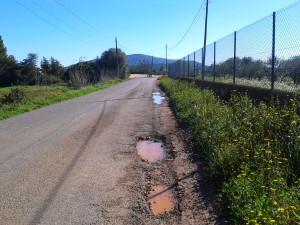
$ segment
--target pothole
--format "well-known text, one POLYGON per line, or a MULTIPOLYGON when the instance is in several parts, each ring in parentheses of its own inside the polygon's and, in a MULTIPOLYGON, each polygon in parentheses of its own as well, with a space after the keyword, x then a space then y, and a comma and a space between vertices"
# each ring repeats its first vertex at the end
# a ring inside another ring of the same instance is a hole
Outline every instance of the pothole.
POLYGON ((169 193, 169 189, 163 186, 153 186, 151 191, 147 198, 147 200, 150 204, 150 207, 153 212, 157 214, 161 214, 172 211, 174 209, 174 205, 171 197, 169 193))
POLYGON ((162 146, 163 145, 162 142, 156 142, 148 140, 144 140, 142 141, 138 141, 137 143, 137 147, 138 153, 141 157, 144 160, 149 162, 154 163, 158 161, 164 160, 166 157, 166 153, 162 146))
POLYGON ((153 102, 156 104, 162 104, 162 102, 165 98, 164 96, 163 98, 159 92, 155 92, 153 93, 152 94, 153 102))

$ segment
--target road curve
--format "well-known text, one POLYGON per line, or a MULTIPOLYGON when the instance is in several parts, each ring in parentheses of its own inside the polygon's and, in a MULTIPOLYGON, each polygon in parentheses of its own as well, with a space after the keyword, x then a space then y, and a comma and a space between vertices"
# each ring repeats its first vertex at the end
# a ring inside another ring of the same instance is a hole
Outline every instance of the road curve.
POLYGON ((135 79, 89 95, 56 104, 15 117, 0 122, 0 224, 118 224, 116 219, 126 215, 128 208, 126 191, 120 182, 126 175, 126 167, 132 163, 132 158, 122 156, 132 149, 136 123, 141 123, 143 117, 148 116, 153 103, 151 97, 152 91, 156 83, 156 79, 135 79), (104 218, 103 213, 112 216, 104 218))

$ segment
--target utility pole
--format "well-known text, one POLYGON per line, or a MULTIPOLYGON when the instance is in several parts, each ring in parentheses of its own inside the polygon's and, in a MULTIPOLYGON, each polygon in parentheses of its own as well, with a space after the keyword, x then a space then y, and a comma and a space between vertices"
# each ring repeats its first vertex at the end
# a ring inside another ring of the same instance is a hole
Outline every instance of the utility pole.
POLYGON ((153 56, 152 56, 151 69, 151 78, 153 74, 153 56))
POLYGON ((118 49, 117 38, 115 38, 116 46, 116 56, 117 70, 117 75, 119 79, 119 68, 118 55, 118 49))
POLYGON ((205 63, 206 51, 206 47, 207 31, 207 26, 208 10, 208 0, 206 2, 206 10, 205 25, 204 40, 203 52, 202 63, 202 80, 204 80, 205 72, 205 63))
POLYGON ((167 43, 166 45, 166 75, 168 75, 168 64, 167 59, 168 61, 167 48, 167 43))

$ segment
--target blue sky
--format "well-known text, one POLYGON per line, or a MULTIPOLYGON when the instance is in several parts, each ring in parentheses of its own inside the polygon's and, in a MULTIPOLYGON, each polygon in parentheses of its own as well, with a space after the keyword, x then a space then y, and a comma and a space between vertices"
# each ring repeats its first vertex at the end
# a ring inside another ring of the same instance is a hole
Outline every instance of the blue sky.
MULTIPOLYGON (((103 51, 115 46, 114 40, 116 36, 120 43, 119 47, 127 54, 134 54, 138 53, 152 55, 158 57, 165 57, 165 45, 171 48, 177 44, 189 27, 203 2, 203 0, 89 0, 82 1, 75 0, 0 0, 0 34, 8 51, 8 54, 13 55, 20 61, 26 57, 29 52, 37 53, 40 58, 44 56, 48 58, 53 57, 57 59, 65 66, 78 62, 80 58, 84 60, 89 60, 101 55, 103 51)), ((217 40, 292 3, 297 0, 210 0, 207 44, 217 40)), ((205 8, 202 7, 187 37, 174 48, 168 50, 169 58, 175 59, 181 58, 203 46, 204 19, 205 8)))

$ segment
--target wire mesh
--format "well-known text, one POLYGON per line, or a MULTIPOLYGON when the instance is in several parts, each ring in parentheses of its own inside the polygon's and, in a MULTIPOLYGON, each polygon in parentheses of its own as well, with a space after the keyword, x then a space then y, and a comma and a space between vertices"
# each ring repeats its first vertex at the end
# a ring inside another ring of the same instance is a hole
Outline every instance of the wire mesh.
POLYGON ((214 43, 210 44, 206 47, 205 67, 205 75, 204 79, 206 80, 213 81, 214 79, 214 43))
POLYGON ((236 84, 240 84, 250 86, 258 86, 264 88, 271 88, 271 66, 272 48, 273 26, 273 17, 274 16, 270 15, 238 31, 236 37, 236 80, 235 78, 236 84))
POLYGON ((202 74, 202 58, 203 50, 202 48, 198 50, 195 53, 195 60, 196 74, 196 78, 200 78, 202 74))
POLYGON ((294 92, 300 92, 300 37, 299 33, 300 29, 300 0, 292 5, 285 8, 281 10, 276 13, 276 46, 275 50, 276 54, 276 75, 275 88, 278 89, 294 92))
POLYGON ((263 18, 207 46, 206 45, 205 70, 205 77, 203 77, 202 68, 203 50, 202 48, 175 62, 169 66, 169 76, 196 77, 202 79, 251 86, 255 86, 269 89, 273 88, 293 92, 300 92, 300 37, 299 33, 300 29, 300 0, 293 4, 277 12, 263 18))
POLYGON ((216 66, 215 71, 216 81, 226 82, 227 83, 231 83, 233 82, 234 62, 234 34, 231 34, 221 39, 216 42, 216 66))

